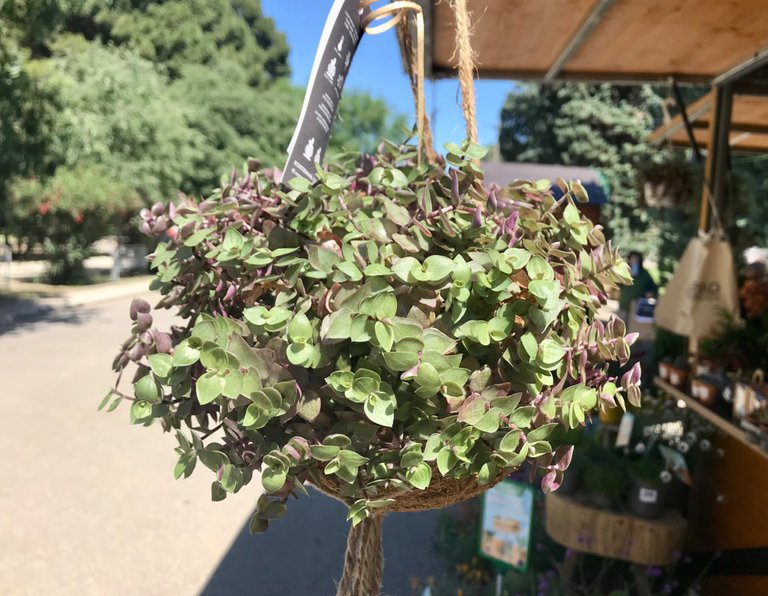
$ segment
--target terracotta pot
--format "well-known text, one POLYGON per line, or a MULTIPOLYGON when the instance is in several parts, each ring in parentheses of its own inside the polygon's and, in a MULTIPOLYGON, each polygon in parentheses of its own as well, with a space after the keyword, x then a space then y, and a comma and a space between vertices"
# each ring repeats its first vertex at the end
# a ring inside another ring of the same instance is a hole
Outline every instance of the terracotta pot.
POLYGON ((700 401, 705 406, 712 407, 715 403, 719 393, 719 388, 717 385, 701 379, 695 378, 691 382, 691 390, 692 396, 700 401))
POLYGON ((682 388, 686 385, 688 374, 688 370, 675 367, 670 365, 669 370, 669 382, 674 386, 678 388, 682 388))
POLYGON ((664 380, 668 380, 670 372, 670 364, 665 362, 660 362, 658 366, 658 373, 660 378, 664 380))

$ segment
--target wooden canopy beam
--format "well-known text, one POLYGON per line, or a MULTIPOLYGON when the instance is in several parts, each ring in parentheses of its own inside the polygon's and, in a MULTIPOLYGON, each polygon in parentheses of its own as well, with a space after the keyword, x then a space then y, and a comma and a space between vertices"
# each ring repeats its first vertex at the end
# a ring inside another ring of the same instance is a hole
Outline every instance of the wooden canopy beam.
POLYGON ((615 0, 599 0, 598 2, 565 47, 557 57, 544 76, 544 82, 551 82, 558 78, 564 66, 573 55, 582 45, 600 21, 609 8, 614 4, 615 0))

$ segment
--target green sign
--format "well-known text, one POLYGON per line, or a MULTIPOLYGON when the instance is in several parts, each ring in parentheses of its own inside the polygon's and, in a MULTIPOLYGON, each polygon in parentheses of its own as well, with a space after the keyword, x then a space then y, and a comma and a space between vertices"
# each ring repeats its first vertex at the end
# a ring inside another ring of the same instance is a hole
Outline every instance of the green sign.
POLYGON ((535 491, 532 486, 514 481, 506 480, 484 493, 480 530, 480 554, 498 563, 525 572, 528 567, 535 491))

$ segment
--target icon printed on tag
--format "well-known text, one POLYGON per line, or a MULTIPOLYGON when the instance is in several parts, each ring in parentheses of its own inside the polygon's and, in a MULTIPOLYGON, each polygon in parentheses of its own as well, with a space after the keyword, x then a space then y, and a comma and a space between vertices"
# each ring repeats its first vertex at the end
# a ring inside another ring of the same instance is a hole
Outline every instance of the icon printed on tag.
POLYGON ((303 153, 304 158, 309 161, 313 161, 315 139, 313 137, 308 140, 303 153))
POLYGON ((336 63, 337 59, 333 58, 328 64, 325 74, 329 81, 334 82, 337 68, 336 63))

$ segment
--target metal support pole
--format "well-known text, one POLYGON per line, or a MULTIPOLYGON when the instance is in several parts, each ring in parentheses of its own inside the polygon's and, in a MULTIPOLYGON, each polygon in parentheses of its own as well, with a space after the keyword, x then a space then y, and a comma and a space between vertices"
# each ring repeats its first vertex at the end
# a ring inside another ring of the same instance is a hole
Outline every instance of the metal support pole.
POLYGON ((700 209, 699 230, 705 233, 708 229, 709 223, 710 202, 716 204, 724 196, 729 159, 729 140, 732 100, 732 89, 729 84, 715 89, 715 102, 709 129, 709 148, 705 164, 704 186, 702 193, 700 209))
POLYGON ((692 148, 696 163, 701 163, 702 159, 701 155, 701 151, 694 135, 692 126, 688 116, 687 109, 683 101, 681 93, 676 81, 672 78, 671 85, 676 104, 681 116, 689 142, 692 148))

